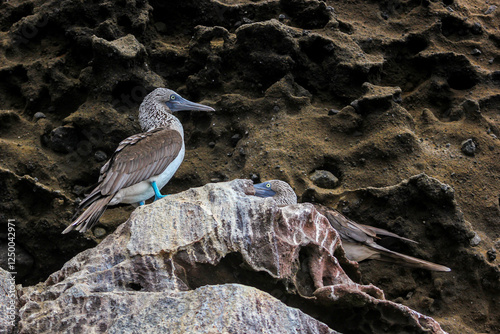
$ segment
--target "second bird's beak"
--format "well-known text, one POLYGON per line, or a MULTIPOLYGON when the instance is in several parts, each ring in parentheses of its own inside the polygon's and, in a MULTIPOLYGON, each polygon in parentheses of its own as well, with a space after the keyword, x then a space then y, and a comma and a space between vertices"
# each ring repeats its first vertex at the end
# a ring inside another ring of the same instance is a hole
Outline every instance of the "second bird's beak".
POLYGON ((273 197, 276 193, 271 189, 265 186, 265 183, 262 183, 254 185, 255 192, 255 196, 262 197, 262 198, 269 197, 273 197))

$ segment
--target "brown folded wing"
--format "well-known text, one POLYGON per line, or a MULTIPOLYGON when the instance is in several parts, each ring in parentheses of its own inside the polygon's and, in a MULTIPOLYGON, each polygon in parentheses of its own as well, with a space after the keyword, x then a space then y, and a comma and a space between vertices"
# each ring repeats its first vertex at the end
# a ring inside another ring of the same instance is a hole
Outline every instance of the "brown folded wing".
POLYGON ((373 240, 373 238, 376 238, 376 234, 364 228, 358 224, 348 219, 341 214, 335 210, 321 205, 315 205, 316 209, 327 218, 332 226, 340 235, 342 239, 348 241, 364 243, 368 240, 373 240))
POLYGON ((100 184, 97 189, 103 195, 113 194, 124 188, 128 187, 146 180, 154 176, 161 174, 167 167, 178 155, 182 147, 183 140, 181 134, 176 130, 158 128, 144 133, 137 134, 127 138, 121 142, 111 158, 101 169, 101 174, 99 180, 100 184))

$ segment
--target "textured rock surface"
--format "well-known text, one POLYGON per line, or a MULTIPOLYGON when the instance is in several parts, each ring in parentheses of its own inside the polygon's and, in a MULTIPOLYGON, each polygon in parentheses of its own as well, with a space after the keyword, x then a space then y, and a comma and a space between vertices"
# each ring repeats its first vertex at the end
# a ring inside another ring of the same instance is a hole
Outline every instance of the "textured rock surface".
POLYGON ((20 298, 19 333, 38 333, 107 331, 111 333, 140 332, 206 333, 215 331, 223 333, 259 332, 278 333, 331 333, 332 329, 371 333, 386 331, 444 333, 437 322, 404 306, 385 300, 382 291, 372 285, 360 285, 351 280, 342 267, 355 272, 356 266, 344 257, 338 235, 325 218, 308 203, 279 208, 271 198, 265 200, 252 196, 253 188, 251 180, 236 180, 191 189, 137 209, 129 220, 96 247, 81 253, 64 265, 61 270, 51 275, 45 283, 23 289, 20 298), (314 308, 327 307, 326 325, 296 309, 288 307, 277 299, 256 289, 231 283, 245 283, 272 292, 281 285, 285 291, 281 298, 299 306, 305 312, 315 313, 314 308))
POLYGON ((93 291, 89 285, 78 284, 59 295, 55 302, 42 304, 43 309, 37 309, 38 305, 33 303, 23 310, 21 316, 26 318, 19 330, 20 333, 168 333, 284 333, 315 333, 320 334, 337 333, 324 324, 296 309, 288 307, 270 295, 254 288, 236 284, 230 284, 201 287, 192 291, 163 291, 153 292, 117 291, 105 292, 93 291), (71 306, 65 303, 69 301, 71 306))
MULTIPOLYGON (((363 281, 382 287, 387 299, 400 302, 439 320, 445 330, 454 333, 500 332, 497 292, 500 288, 500 258, 488 255, 500 251, 500 140, 499 112, 500 46, 498 0, 395 1, 225 0, 139 0, 135 1, 11 0, 0 3, 0 227, 10 219, 16 219, 16 244, 33 258, 33 266, 15 278, 25 286, 43 281, 79 252, 96 245, 129 217, 132 207, 109 208, 92 234, 60 236, 71 219, 77 203, 98 179, 100 150, 110 157, 120 140, 139 131, 137 109, 144 96, 159 85, 171 88, 191 100, 206 103, 217 109, 213 114, 179 113, 186 132, 186 159, 164 191, 175 193, 216 181, 250 177, 257 182, 279 178, 291 184, 302 202, 315 200, 338 209, 357 222, 388 228, 420 241, 419 249, 408 249, 409 253, 443 262, 454 270, 446 277, 369 262, 361 264, 363 281), (367 197, 373 188, 385 189, 423 173, 455 189, 454 201, 437 204, 412 182, 405 190, 386 197, 367 197), (46 141, 54 129, 69 127, 77 141, 64 150, 70 153, 55 152, 46 141), (316 170, 328 170, 340 180, 334 190, 317 187, 308 177, 316 170), (460 211, 478 236, 471 243, 462 239, 453 225, 460 211), (470 138, 475 146, 474 157, 462 153, 460 144, 470 138)), ((405 245, 390 245, 406 252, 405 245)))

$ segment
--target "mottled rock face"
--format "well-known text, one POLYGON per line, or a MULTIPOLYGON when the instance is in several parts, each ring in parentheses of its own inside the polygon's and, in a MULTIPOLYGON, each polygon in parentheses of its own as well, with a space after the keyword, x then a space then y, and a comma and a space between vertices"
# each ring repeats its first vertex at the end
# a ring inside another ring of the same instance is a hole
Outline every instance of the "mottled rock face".
MULTIPOLYGON (((33 266, 15 277, 24 286, 38 284, 83 250, 94 247, 128 218, 134 208, 123 206, 108 209, 93 234, 60 236, 69 223, 79 200, 90 191, 102 166, 100 150, 110 157, 121 140, 140 131, 137 112, 144 97, 156 87, 169 87, 191 100, 215 106, 216 113, 185 113, 179 115, 186 133, 186 159, 166 188, 166 193, 176 193, 209 183, 250 176, 256 183, 277 178, 291 183, 301 202, 318 202, 338 209, 355 221, 408 232, 420 242, 418 254, 426 258, 450 253, 445 263, 453 269, 452 275, 437 277, 390 267, 370 262, 361 265, 364 280, 384 288, 385 296, 437 318, 450 332, 467 333, 500 332, 500 317, 494 303, 500 280, 500 256, 490 263, 485 258, 490 249, 500 250, 499 186, 500 122, 498 116, 500 73, 498 18, 498 1, 433 1, 205 0, 136 1, 12 0, 0 3, 0 171, 0 225, 16 218, 16 241, 33 259, 33 266), (454 231, 455 209, 443 209, 429 201, 424 204, 412 191, 362 202, 366 188, 392 186, 423 172, 453 187, 460 210, 482 240, 476 247, 458 247, 440 231, 443 222, 454 231), (340 179, 335 189, 318 187, 309 177, 314 170, 327 170, 340 179), (62 141, 50 136, 53 129, 70 127, 78 142, 54 152, 62 141), (461 151, 461 142, 471 138, 476 148, 472 157, 461 151)), ((234 252, 221 260, 228 266, 242 260, 234 252)), ((406 251, 407 246, 399 245, 398 251, 406 251)))
POLYGON ((279 208, 273 200, 255 197, 252 182, 248 180, 236 180, 192 189, 138 208, 127 221, 95 248, 84 251, 68 262, 40 286, 23 288, 20 292, 19 333, 87 332, 208 333, 215 331, 222 333, 332 333, 346 329, 367 332, 386 330, 397 332, 403 329, 418 332, 427 330, 433 333, 443 333, 438 323, 404 306, 385 300, 382 291, 374 286, 356 284, 345 271, 356 273, 357 266, 345 258, 338 235, 326 219, 309 204, 300 204, 279 208), (318 316, 314 310, 327 307, 326 316, 318 316), (355 319, 359 313, 370 313, 360 323, 355 319), (324 323, 306 314, 316 314, 324 323), (303 309, 289 308, 283 302, 303 309), (262 290, 279 297, 280 301, 262 290))

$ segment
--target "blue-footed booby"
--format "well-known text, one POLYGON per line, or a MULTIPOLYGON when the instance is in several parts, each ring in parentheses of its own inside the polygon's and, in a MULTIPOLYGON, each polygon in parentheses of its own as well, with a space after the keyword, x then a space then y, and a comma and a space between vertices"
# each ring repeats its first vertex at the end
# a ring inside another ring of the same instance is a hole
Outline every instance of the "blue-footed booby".
POLYGON ((139 120, 143 133, 136 134, 121 141, 112 156, 101 169, 97 187, 79 204, 79 210, 87 208, 77 219, 61 233, 65 234, 75 229, 83 233, 89 229, 97 222, 108 206, 121 203, 144 204, 145 200, 155 196, 155 200, 164 197, 160 191, 172 177, 182 162, 185 154, 184 133, 181 122, 172 113, 177 111, 190 110, 215 111, 211 107, 188 101, 172 90, 164 88, 157 88, 145 97, 139 108, 139 120))
MULTIPOLYGON (((335 230, 339 233, 346 256, 350 260, 358 262, 368 259, 390 262, 409 267, 425 269, 435 271, 442 271, 446 272, 451 270, 450 268, 403 254, 392 251, 377 244, 374 240, 380 238, 377 236, 388 236, 411 242, 416 242, 380 228, 359 224, 347 218, 334 209, 318 204, 314 204, 317 211, 325 216, 335 230)), ((259 197, 270 197, 274 199, 278 206, 283 206, 297 204, 297 196, 289 184, 280 180, 273 180, 254 185, 255 191, 255 195, 259 197)))

